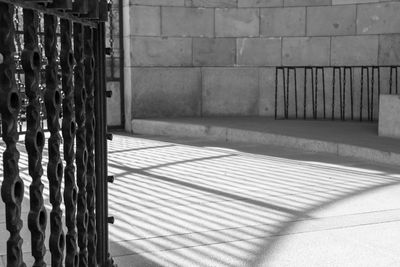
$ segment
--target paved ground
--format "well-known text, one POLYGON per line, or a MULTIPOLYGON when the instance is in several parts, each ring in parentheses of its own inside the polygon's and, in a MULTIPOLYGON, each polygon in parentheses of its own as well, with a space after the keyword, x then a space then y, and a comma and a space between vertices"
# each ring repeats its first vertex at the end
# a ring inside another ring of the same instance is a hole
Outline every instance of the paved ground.
MULTIPOLYGON (((120 267, 171 266, 330 266, 400 266, 400 167, 366 162, 349 158, 339 158, 329 154, 306 152, 254 144, 216 142, 194 139, 117 135, 109 146, 109 172, 116 175, 116 181, 109 188, 110 214, 115 216, 116 222, 110 228, 111 252, 120 267)), ((30 179, 27 175, 26 155, 21 153, 21 175, 25 181, 24 219, 28 210, 28 187, 30 179)), ((31 266, 29 235, 25 222, 24 232, 24 260, 31 266)), ((3 206, 0 219, 3 241, 9 236, 5 230, 3 206)), ((5 254, 5 242, 0 242, 0 256, 5 254)), ((48 184, 45 183, 46 206, 50 208, 48 201, 48 184)), ((4 265, 5 255, 0 259, 4 265)))
POLYGON ((162 138, 119 136, 110 145, 110 170, 118 177, 115 184, 110 187, 110 212, 116 216, 117 222, 110 228, 111 250, 119 266, 400 266, 400 247, 397 241, 400 237, 400 169, 392 166, 377 165, 348 158, 339 158, 326 154, 308 153, 268 146, 206 142, 194 139, 162 138))

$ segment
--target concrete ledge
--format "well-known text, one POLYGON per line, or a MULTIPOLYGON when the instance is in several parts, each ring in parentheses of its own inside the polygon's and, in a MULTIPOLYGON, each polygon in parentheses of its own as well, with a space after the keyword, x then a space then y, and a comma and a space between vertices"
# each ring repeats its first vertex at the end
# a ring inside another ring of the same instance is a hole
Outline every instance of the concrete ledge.
MULTIPOLYGON (((173 121, 164 121, 141 119, 136 119, 132 121, 132 132, 136 134, 165 136, 203 138, 207 140, 223 141, 228 142, 241 142, 279 146, 313 152, 320 152, 334 154, 338 156, 358 158, 364 160, 382 163, 398 165, 400 162, 400 154, 396 151, 386 151, 382 149, 369 148, 367 144, 372 141, 365 140, 366 146, 348 144, 335 141, 327 141, 275 133, 270 133, 263 131, 258 131, 242 129, 238 129, 224 125, 220 126, 214 126, 209 124, 193 123, 173 121)), ((340 127, 340 121, 337 126, 340 127)))

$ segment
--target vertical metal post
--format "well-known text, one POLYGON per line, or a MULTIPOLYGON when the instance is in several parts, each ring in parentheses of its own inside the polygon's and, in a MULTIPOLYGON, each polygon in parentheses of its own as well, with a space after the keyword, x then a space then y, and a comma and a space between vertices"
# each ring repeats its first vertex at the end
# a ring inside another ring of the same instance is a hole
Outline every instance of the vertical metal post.
POLYGON ((88 84, 87 80, 93 78, 86 74, 86 62, 87 60, 91 61, 91 58, 87 58, 85 53, 85 69, 83 65, 84 48, 87 42, 92 42, 92 36, 86 32, 86 27, 85 31, 81 24, 80 26, 75 28, 78 34, 83 35, 83 39, 84 43, 80 42, 80 47, 76 46, 80 53, 79 60, 79 78, 77 71, 75 77, 78 78, 75 88, 75 115, 77 124, 76 145, 77 148, 76 153, 77 177, 78 192, 77 209, 78 244, 79 248, 79 266, 88 266, 88 255, 87 244, 88 240, 87 233, 88 217, 89 215, 87 209, 87 193, 86 189, 87 183, 87 174, 86 170, 88 154, 86 147, 86 113, 85 104, 87 99, 85 86, 88 84))
POLYGON ((44 206, 43 195, 43 190, 44 186, 41 179, 43 173, 42 162, 42 153, 45 142, 44 132, 41 128, 40 107, 39 96, 40 92, 39 83, 39 74, 41 67, 41 57, 38 45, 38 33, 37 33, 39 21, 38 15, 36 11, 23 9, 24 31, 24 49, 22 52, 22 65, 25 75, 25 92, 28 97, 29 101, 27 109, 27 132, 25 138, 25 144, 28 155, 29 173, 32 178, 32 182, 30 186, 30 209, 28 217, 28 227, 31 232, 31 244, 32 254, 35 259, 34 266, 45 266, 44 255, 46 251, 45 244, 45 231, 47 224, 47 213, 44 206))
POLYGON ((94 93, 95 99, 95 119, 96 123, 95 140, 95 162, 96 170, 95 174, 97 179, 96 196, 96 227, 99 234, 97 242, 97 257, 98 265, 102 267, 112 266, 113 264, 109 254, 108 235, 108 199, 107 176, 108 171, 107 164, 107 145, 106 136, 107 132, 106 117, 106 111, 105 86, 106 82, 105 73, 105 56, 104 52, 105 46, 105 26, 103 22, 98 24, 98 28, 94 30, 94 38, 95 64, 96 68, 95 75, 95 89, 94 93))
POLYGON ((87 183, 86 187, 87 195, 88 225, 88 266, 97 266, 97 255, 96 251, 97 243, 96 220, 95 214, 96 192, 95 160, 94 157, 94 139, 95 127, 94 104, 94 76, 95 70, 93 44, 93 30, 89 27, 85 27, 85 45, 84 49, 85 57, 85 75, 86 103, 85 107, 86 111, 86 143, 88 156, 87 165, 87 183))
POLYGON ((21 219, 21 203, 24 196, 24 185, 22 180, 19 175, 19 152, 16 146, 19 136, 17 130, 17 119, 21 104, 19 94, 16 87, 15 74, 14 51, 15 51, 14 42, 13 6, 5 3, 0 3, 0 53, 1 57, 0 68, 0 109, 2 117, 2 137, 6 145, 6 149, 3 153, 3 163, 4 177, 1 189, 1 195, 6 207, 6 229, 10 232, 10 236, 7 242, 7 266, 12 267, 23 267, 27 265, 23 262, 22 249, 22 245, 23 241, 20 234, 23 223, 21 219))

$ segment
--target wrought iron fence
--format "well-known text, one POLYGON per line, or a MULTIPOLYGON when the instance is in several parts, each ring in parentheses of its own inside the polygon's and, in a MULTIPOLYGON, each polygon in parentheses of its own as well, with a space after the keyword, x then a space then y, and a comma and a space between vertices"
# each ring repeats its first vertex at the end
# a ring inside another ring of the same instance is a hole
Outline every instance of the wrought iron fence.
POLYGON ((275 119, 281 118, 306 119, 357 120, 364 121, 362 120, 375 121, 378 117, 379 95, 383 93, 388 94, 399 94, 399 87, 398 83, 399 79, 398 71, 400 66, 334 66, 324 67, 320 66, 310 67, 300 67, 288 66, 286 67, 277 67, 275 74, 275 119))
POLYGON ((44 173, 49 182, 50 202, 52 206, 50 213, 50 236, 48 245, 51 255, 51 266, 113 266, 112 260, 108 252, 107 167, 106 125, 105 84, 105 68, 104 64, 105 44, 104 22, 107 18, 107 3, 103 0, 46 0, 40 1, 0 0, 0 104, 2 135, 6 149, 3 154, 3 180, 1 188, 1 196, 6 205, 6 227, 10 234, 7 244, 7 266, 26 266, 23 260, 21 230, 24 222, 21 216, 21 205, 24 195, 24 184, 19 174, 19 152, 17 144, 20 135, 26 136, 24 141, 28 157, 29 173, 32 181, 29 188, 30 211, 26 222, 31 233, 31 252, 35 261, 33 266, 46 266, 44 259, 46 252, 45 235, 48 213, 44 205, 43 193, 44 185, 42 181, 44 173), (43 171, 42 153, 47 142, 48 156, 47 172, 43 171), (46 139, 44 129, 50 131, 50 137, 46 139), (65 215, 60 207, 65 204, 65 215))

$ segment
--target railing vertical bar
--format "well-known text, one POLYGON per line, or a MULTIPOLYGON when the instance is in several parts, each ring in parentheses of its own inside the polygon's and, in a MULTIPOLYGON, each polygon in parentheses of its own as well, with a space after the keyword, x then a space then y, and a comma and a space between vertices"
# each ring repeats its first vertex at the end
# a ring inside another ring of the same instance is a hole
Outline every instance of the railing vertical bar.
POLYGON ((371 73, 372 77, 371 84, 371 107, 370 114, 371 112, 370 118, 372 119, 370 119, 372 122, 373 118, 374 104, 374 100, 375 78, 375 69, 373 66, 371 70, 372 71, 371 73))
POLYGON ((364 120, 363 119, 363 102, 364 86, 364 67, 361 67, 361 74, 360 78, 361 76, 360 85, 360 121, 364 120))
MULTIPOLYGON (((63 165, 60 153, 61 138, 60 133, 60 123, 59 123, 61 108, 61 94, 58 83, 58 66, 57 59, 58 55, 57 46, 57 28, 58 20, 55 16, 45 14, 44 19, 45 45, 45 54, 48 60, 46 68, 46 78, 45 105, 47 113, 47 122, 50 133, 50 137, 48 142, 49 160, 47 171, 50 187, 50 197, 53 208, 50 215, 51 232, 50 239, 50 250, 52 253, 52 266, 62 266, 64 235, 62 228, 62 213, 60 208, 61 200, 61 186, 63 174, 63 165)), ((69 208, 68 199, 64 197, 66 209, 66 224, 68 225, 70 220, 69 215, 69 208)), ((65 180, 67 185, 69 175, 67 174, 70 164, 70 160, 64 156, 67 163, 65 170, 65 180)), ((68 142, 68 138, 64 137, 64 153, 69 153, 65 146, 68 142)), ((66 78, 63 77, 63 83, 64 91, 67 82, 66 78)), ((65 60, 61 54, 61 66, 65 60)), ((64 119, 68 116, 68 112, 64 112, 64 119)))
POLYGON ((325 78, 325 70, 324 68, 320 68, 322 69, 322 76, 323 92, 323 116, 325 120, 326 118, 326 95, 325 78))
POLYGON ((348 68, 350 72, 350 96, 351 100, 350 98, 351 104, 351 120, 355 119, 354 118, 354 99, 353 82, 353 77, 354 79, 353 72, 353 68, 351 67, 348 68))
POLYGON ((88 266, 88 251, 87 247, 88 243, 88 238, 87 231, 89 216, 87 208, 87 192, 86 188, 87 184, 87 164, 88 154, 86 146, 86 107, 85 107, 87 96, 85 87, 89 78, 91 78, 87 76, 86 63, 87 60, 85 51, 86 43, 91 41, 90 36, 88 36, 85 28, 81 25, 79 30, 79 34, 83 34, 83 42, 79 42, 79 66, 80 70, 79 77, 75 75, 75 78, 79 78, 79 83, 76 83, 75 90, 75 110, 77 126, 76 142, 77 144, 76 156, 77 174, 78 195, 77 206, 77 221, 78 235, 79 257, 79 266, 88 266), (85 57, 83 62, 83 56, 85 57))
POLYGON ((278 89, 278 72, 279 68, 276 68, 275 71, 275 121, 277 118, 277 109, 278 105, 277 101, 278 89))
POLYGON ((311 68, 311 82, 312 98, 312 105, 313 119, 316 119, 316 97, 317 97, 315 89, 315 83, 314 68, 311 68))
POLYGON ((342 77, 343 72, 343 68, 340 68, 339 71, 339 84, 341 95, 341 120, 344 121, 345 119, 345 113, 346 97, 346 93, 345 80, 342 79, 343 75, 342 77))
POLYGON ((22 180, 19 175, 19 168, 18 164, 20 155, 16 145, 19 139, 17 118, 21 107, 21 101, 18 91, 16 87, 14 53, 15 49, 14 42, 14 32, 13 18, 14 6, 0 2, 0 53, 3 57, 3 61, 0 65, 0 109, 2 116, 2 138, 6 145, 6 149, 3 153, 3 168, 4 176, 1 189, 1 195, 6 207, 6 229, 10 232, 10 236, 7 242, 7 266, 18 266, 16 267, 26 266, 23 261, 22 248, 23 241, 20 234, 23 223, 21 219, 21 203, 24 196, 24 185, 22 180))
POLYGON ((42 153, 45 142, 45 138, 41 125, 39 96, 40 92, 39 83, 39 72, 41 68, 41 56, 39 51, 37 34, 39 21, 37 12, 29 9, 23 9, 24 35, 24 49, 21 56, 22 65, 25 75, 25 92, 29 100, 29 103, 26 110, 27 126, 27 132, 25 136, 25 144, 28 155, 29 174, 32 178, 32 182, 30 186, 30 209, 28 217, 28 227, 31 232, 31 245, 32 255, 35 259, 34 266, 45 266, 44 255, 46 251, 45 244, 45 231, 47 224, 47 213, 44 206, 43 193, 43 185, 41 178, 43 173, 42 162, 42 153))
POLYGON ((370 107, 371 109, 370 102, 370 98, 371 100, 370 93, 371 95, 370 88, 371 90, 370 85, 370 74, 369 67, 366 67, 367 73, 367 108, 368 120, 371 120, 370 115, 370 107))
POLYGON ((393 71, 394 67, 390 67, 389 70, 389 94, 392 94, 392 90, 393 78, 393 71))
POLYGON ((288 119, 287 118, 287 105, 288 103, 287 104, 286 94, 287 90, 286 73, 288 72, 284 71, 286 70, 286 68, 281 69, 283 70, 282 72, 283 78, 283 94, 284 110, 284 118, 288 119))
POLYGON ((87 98, 86 103, 86 142, 88 154, 87 169, 87 207, 89 215, 88 224, 88 262, 89 266, 97 266, 97 260, 96 256, 97 244, 96 219, 95 213, 96 193, 95 159, 94 158, 94 138, 95 128, 94 105, 94 75, 95 67, 94 63, 93 38, 93 33, 91 27, 84 27, 85 39, 86 40, 84 49, 85 55, 85 85, 87 98))
POLYGON ((396 94, 398 94, 398 67, 396 67, 396 94))
POLYGON ((318 117, 318 90, 319 86, 318 73, 318 68, 315 68, 315 112, 314 119, 317 119, 318 117))
POLYGON ((303 119, 306 119, 307 117, 306 113, 307 103, 307 68, 305 68, 304 71, 304 80, 303 78, 304 86, 304 99, 303 108, 304 106, 303 115, 303 119))
POLYGON ((330 119, 334 120, 335 118, 335 99, 336 83, 336 67, 333 68, 332 81, 332 118, 330 119))
POLYGON ((297 89, 297 69, 295 68, 293 68, 294 74, 295 95, 295 115, 297 120, 298 116, 298 101, 297 96, 298 98, 297 89))
POLYGON ((289 115, 289 104, 290 106, 289 99, 290 83, 290 70, 291 69, 287 68, 287 75, 286 79, 287 77, 286 90, 286 119, 288 119, 289 115))

